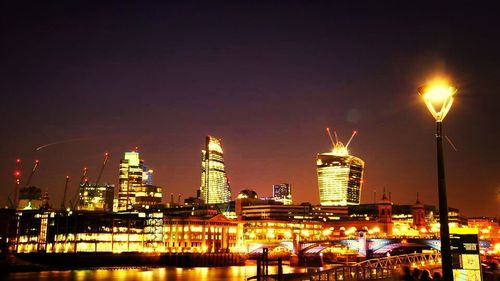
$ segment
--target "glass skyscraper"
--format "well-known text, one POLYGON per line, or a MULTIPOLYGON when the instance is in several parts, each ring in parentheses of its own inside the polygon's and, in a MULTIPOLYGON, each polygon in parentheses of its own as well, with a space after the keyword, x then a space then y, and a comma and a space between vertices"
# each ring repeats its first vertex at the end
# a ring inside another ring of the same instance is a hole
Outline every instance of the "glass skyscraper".
POLYGON ((119 186, 118 199, 118 211, 123 211, 130 210, 137 207, 141 207, 147 205, 155 205, 161 203, 162 194, 161 187, 153 185, 153 171, 148 169, 140 157, 138 152, 133 151, 131 152, 125 152, 123 159, 120 162, 119 186))
POLYGON ((131 152, 125 152, 123 157, 120 161, 119 187, 118 198, 118 210, 123 211, 131 209, 135 203, 135 188, 142 184, 142 178, 143 170, 140 164, 141 160, 140 160, 138 152, 133 151, 131 152))
POLYGON ((326 206, 337 206, 356 205, 360 204, 361 193, 364 165, 364 161, 357 157, 350 155, 345 147, 338 141, 331 152, 317 154, 317 171, 320 200, 320 204, 326 206))
POLYGON ((225 203, 231 201, 231 193, 229 183, 226 175, 221 140, 212 136, 207 136, 205 148, 201 153, 201 180, 200 191, 201 199, 207 204, 225 203))

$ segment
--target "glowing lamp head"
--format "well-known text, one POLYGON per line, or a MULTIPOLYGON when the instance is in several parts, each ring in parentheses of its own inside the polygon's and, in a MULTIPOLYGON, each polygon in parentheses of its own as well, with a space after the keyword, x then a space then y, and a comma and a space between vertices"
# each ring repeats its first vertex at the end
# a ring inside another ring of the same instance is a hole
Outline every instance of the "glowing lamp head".
POLYGON ((436 81, 428 85, 418 88, 418 93, 422 96, 427 107, 430 112, 436 120, 438 122, 442 122, 445 117, 449 111, 452 105, 457 89, 454 87, 443 81, 436 81))

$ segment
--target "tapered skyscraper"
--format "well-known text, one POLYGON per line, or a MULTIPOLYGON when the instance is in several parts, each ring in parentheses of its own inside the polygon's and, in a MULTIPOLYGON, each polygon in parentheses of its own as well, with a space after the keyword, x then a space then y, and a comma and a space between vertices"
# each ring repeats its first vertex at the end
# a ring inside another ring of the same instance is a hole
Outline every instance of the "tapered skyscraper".
POLYGON ((339 205, 337 206, 354 205, 360 204, 362 183, 364 165, 364 161, 359 158, 348 154, 347 147, 352 139, 356 132, 354 132, 346 146, 336 139, 335 143, 331 137, 333 148, 331 152, 323 153, 319 153, 316 160, 319 192, 321 205, 328 206, 339 205))
POLYGON ((201 153, 201 181, 200 190, 201 198, 206 204, 225 203, 231 201, 231 193, 229 183, 226 175, 221 140, 212 136, 207 136, 205 148, 201 153))

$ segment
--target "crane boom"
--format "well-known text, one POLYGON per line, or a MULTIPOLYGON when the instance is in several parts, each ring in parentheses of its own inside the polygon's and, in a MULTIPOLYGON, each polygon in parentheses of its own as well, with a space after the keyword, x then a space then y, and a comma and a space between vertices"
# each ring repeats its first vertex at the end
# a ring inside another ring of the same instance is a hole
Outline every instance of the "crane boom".
POLYGON ((71 210, 74 210, 77 204, 78 200, 78 196, 80 191, 80 187, 86 184, 87 180, 86 174, 87 176, 88 168, 86 167, 83 168, 83 173, 81 177, 79 186, 78 186, 76 191, 72 198, 71 198, 69 203, 71 210))
POLYGON ((80 182, 80 184, 83 184, 85 182, 87 173, 88 172, 88 168, 86 167, 83 168, 83 172, 80 182))
POLYGON ((26 184, 27 188, 30 184, 34 174, 36 171, 38 167, 40 162, 39 160, 35 160, 33 168, 27 180, 26 184))
POLYGON ((330 140, 332 144, 332 147, 335 147, 335 143, 332 137, 330 130, 331 129, 327 127, 326 130, 328 134, 330 140))
POLYGON ((14 197, 12 201, 9 203, 11 203, 11 207, 15 209, 17 208, 18 198, 19 189, 21 173, 20 167, 21 161, 22 160, 18 158, 17 160, 16 158, 16 167, 14 171, 14 178, 15 182, 14 189, 14 197))
POLYGON ((103 173, 105 167, 108 161, 109 157, 109 153, 107 151, 104 155, 104 158, 103 163, 101 167, 100 171, 96 180, 96 184, 98 184, 99 183, 103 173))
POLYGON ((65 186, 62 200, 61 205, 61 210, 65 210, 65 204, 67 191, 70 178, 69 176, 66 176, 65 186))
POLYGON ((358 133, 356 132, 358 131, 354 130, 350 138, 345 147, 347 148, 356 134, 358 133))

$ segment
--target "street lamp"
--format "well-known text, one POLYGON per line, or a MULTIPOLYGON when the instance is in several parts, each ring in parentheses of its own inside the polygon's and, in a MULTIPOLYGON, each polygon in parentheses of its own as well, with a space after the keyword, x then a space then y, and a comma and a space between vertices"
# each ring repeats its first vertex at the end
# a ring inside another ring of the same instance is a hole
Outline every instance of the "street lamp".
POLYGON ((430 112, 436 120, 437 161, 438 179, 439 212, 440 222, 441 255, 442 265, 443 280, 453 280, 452 264, 452 260, 450 248, 450 240, 448 220, 448 211, 446 190, 444 162, 442 142, 442 122, 452 105, 454 97, 457 91, 456 88, 443 81, 439 81, 419 88, 418 92, 422 97, 426 105, 430 112))

